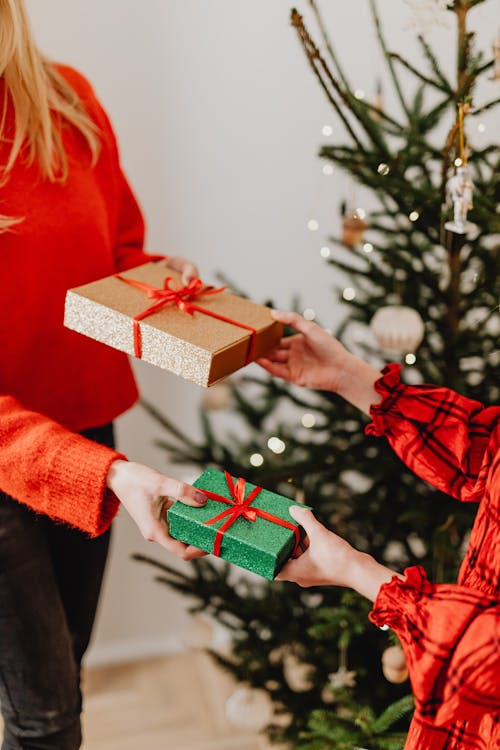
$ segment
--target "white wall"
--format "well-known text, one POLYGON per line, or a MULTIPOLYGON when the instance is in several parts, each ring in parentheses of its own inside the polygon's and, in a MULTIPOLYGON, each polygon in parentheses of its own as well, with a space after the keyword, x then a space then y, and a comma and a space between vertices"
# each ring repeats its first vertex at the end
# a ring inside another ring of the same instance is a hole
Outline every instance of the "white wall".
MULTIPOLYGON (((317 252, 328 234, 338 232, 338 204, 351 191, 347 180, 336 172, 333 177, 323 177, 316 153, 320 144, 328 140, 320 133, 323 124, 336 124, 288 22, 290 3, 284 0, 65 0, 27 0, 39 45, 53 58, 75 65, 90 78, 116 126, 126 170, 148 217, 148 247, 195 259, 205 279, 213 282, 215 272, 222 269, 258 301, 272 297, 279 306, 288 307, 293 293, 301 290, 304 307, 313 306, 326 326, 337 315, 332 295, 333 276, 317 252), (306 229, 307 218, 319 218, 320 230, 315 235, 306 229)), ((161 550, 145 544, 127 517, 116 521, 114 544, 92 655, 93 660, 130 657, 157 650, 180 647, 180 634, 186 627, 185 602, 152 583, 150 570, 129 560, 132 551, 143 551, 166 558, 161 550)), ((379 60, 367 0, 338 3, 321 2, 339 52, 354 85, 373 97, 377 74, 386 82, 385 102, 393 101, 379 60)), ((139 362, 136 367, 143 394, 174 418, 196 430, 194 415, 202 392, 197 387, 139 362)), ((130 456, 168 472, 171 468, 152 442, 158 431, 138 406, 118 421, 119 446, 130 456)), ((392 47, 421 62, 408 24, 408 4, 394 0, 381 4, 386 34, 392 47)), ((498 4, 491 2, 473 12, 472 19, 488 52, 498 23, 498 4)), ((451 28, 438 30, 429 37, 452 60, 455 38, 451 28)), ((498 94, 498 83, 486 85, 485 97, 492 98, 498 94)), ((308 16, 306 0, 300 0, 297 7, 308 16)), ((363 192, 358 190, 357 201, 363 206, 363 192)))

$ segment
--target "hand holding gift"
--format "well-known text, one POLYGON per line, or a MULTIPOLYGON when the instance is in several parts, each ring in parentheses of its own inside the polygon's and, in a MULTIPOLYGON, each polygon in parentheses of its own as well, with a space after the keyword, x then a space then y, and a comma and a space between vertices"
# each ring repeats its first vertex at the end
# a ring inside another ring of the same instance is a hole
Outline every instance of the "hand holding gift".
POLYGON ((113 491, 131 516, 145 539, 158 543, 174 554, 184 559, 191 559, 205 555, 203 551, 188 546, 170 536, 165 511, 173 505, 173 497, 190 506, 203 506, 207 501, 206 496, 189 485, 161 474, 148 466, 123 460, 116 460, 111 465, 107 479, 107 487, 113 491))

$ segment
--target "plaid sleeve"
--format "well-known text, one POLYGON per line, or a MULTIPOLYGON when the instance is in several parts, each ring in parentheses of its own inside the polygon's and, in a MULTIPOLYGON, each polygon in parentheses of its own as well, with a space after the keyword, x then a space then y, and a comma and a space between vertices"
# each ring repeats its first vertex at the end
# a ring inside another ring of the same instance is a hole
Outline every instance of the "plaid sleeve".
POLYGON ((401 365, 392 364, 383 369, 382 376, 375 384, 375 390, 384 397, 380 403, 371 407, 370 414, 373 420, 366 428, 366 434, 386 437, 394 450, 406 465, 419 476, 440 490, 462 500, 473 501, 480 500, 484 491, 485 471, 481 471, 484 454, 494 427, 500 418, 500 407, 484 407, 481 403, 464 397, 449 389, 430 385, 407 386, 400 381, 401 365))
POLYGON ((397 633, 404 650, 416 703, 417 715, 436 726, 442 726, 454 721, 482 716, 500 709, 500 600, 464 586, 448 584, 433 584, 428 581, 422 568, 414 567, 405 570, 405 580, 395 577, 381 588, 370 616, 371 621, 378 626, 387 625, 397 633))

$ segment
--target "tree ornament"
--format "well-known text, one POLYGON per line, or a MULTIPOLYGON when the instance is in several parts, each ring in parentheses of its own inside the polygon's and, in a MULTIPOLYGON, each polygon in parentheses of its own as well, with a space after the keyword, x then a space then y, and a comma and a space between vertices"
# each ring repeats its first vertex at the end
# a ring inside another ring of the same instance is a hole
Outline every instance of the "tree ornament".
POLYGON ((329 674, 328 678, 330 687, 334 690, 336 690, 355 687, 356 683, 356 671, 354 670, 350 671, 341 666, 337 671, 329 674))
POLYGON ((397 684, 406 681, 409 675, 404 654, 402 648, 398 645, 387 648, 382 655, 382 670, 384 675, 389 682, 397 684))
POLYGON ((231 386, 226 382, 221 382, 215 384, 206 390, 201 399, 201 407, 206 411, 211 411, 220 410, 228 408, 231 402, 231 386))
POLYGON ((467 221, 467 213, 472 207, 473 184, 469 174, 466 163, 456 168, 456 172, 448 181, 446 187, 447 195, 451 201, 453 206, 453 221, 445 222, 444 228, 462 236, 475 227, 475 225, 467 221))
POLYGON ((273 715, 273 709, 272 702, 267 692, 262 689, 254 689, 241 684, 227 700, 225 706, 225 714, 227 719, 231 725, 238 729, 249 731, 260 732, 270 723, 273 715))
POLYGON ((356 210, 354 210, 344 215, 342 219, 342 243, 347 247, 353 249, 364 240, 364 233, 368 226, 366 222, 361 218, 356 210))
POLYGON ((314 670, 314 666, 310 664, 300 661, 295 655, 290 653, 285 655, 283 659, 283 670, 285 678, 290 688, 295 692, 304 692, 310 690, 313 685, 311 674, 314 670))
POLYGON ((423 321, 419 313, 412 308, 400 305, 389 305, 378 309, 370 322, 370 328, 377 342, 381 348, 399 354, 415 351, 423 340, 425 329, 423 321))

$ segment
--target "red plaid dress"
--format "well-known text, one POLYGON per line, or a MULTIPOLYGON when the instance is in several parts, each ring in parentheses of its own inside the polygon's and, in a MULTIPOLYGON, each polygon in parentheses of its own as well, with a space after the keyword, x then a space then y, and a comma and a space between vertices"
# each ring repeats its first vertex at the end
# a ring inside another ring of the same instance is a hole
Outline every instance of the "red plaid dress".
POLYGON ((404 581, 395 577, 381 588, 369 618, 378 626, 387 625, 397 633, 405 653, 416 704, 416 709, 404 750, 492 750, 500 747, 500 407, 485 407, 446 388, 425 385, 407 386, 400 382, 400 365, 388 365, 375 387, 383 397, 382 402, 371 409, 372 422, 367 428, 367 434, 385 435, 398 456, 418 475, 439 489, 462 501, 480 503, 467 551, 456 584, 435 584, 428 581, 421 567, 406 569, 404 581))

